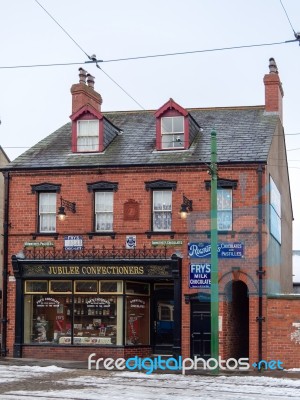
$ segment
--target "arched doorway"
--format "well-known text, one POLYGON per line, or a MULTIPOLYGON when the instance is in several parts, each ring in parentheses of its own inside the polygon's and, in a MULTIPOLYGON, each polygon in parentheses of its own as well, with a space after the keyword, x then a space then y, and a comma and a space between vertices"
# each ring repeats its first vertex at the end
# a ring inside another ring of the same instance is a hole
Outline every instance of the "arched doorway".
POLYGON ((233 358, 238 359, 243 357, 248 358, 249 356, 249 306, 248 287, 243 281, 231 281, 226 286, 227 317, 227 333, 226 337, 228 354, 227 358, 233 358))

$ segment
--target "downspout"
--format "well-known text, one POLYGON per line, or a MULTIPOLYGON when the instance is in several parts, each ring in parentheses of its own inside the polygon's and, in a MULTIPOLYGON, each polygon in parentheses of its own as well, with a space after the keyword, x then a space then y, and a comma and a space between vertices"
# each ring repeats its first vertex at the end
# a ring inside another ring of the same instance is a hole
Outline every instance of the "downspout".
POLYGON ((1 322, 2 326, 2 335, 1 356, 7 356, 7 323, 8 323, 7 316, 7 291, 8 269, 8 239, 9 217, 9 181, 10 179, 9 172, 3 172, 4 178, 4 218, 3 229, 4 233, 3 250, 3 271, 2 273, 3 277, 2 300, 2 318, 1 322))
POLYGON ((263 167, 260 163, 257 170, 258 176, 258 252, 259 250, 258 259, 258 268, 257 272, 258 278, 258 294, 259 298, 258 311, 258 316, 256 319, 258 322, 258 361, 261 361, 263 359, 262 354, 262 347, 263 339, 262 341, 263 329, 263 322, 265 319, 262 314, 263 310, 263 277, 264 273, 263 268, 263 251, 262 236, 263 214, 263 199, 262 201, 263 193, 263 181, 262 177, 263 173, 263 167))

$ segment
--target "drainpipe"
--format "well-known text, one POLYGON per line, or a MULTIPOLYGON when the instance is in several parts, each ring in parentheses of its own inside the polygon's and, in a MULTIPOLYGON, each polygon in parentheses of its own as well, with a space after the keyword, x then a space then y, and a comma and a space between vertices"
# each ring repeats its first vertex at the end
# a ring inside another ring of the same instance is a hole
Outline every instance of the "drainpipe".
POLYGON ((10 180, 9 172, 4 172, 4 186, 5 190, 4 195, 4 221, 3 225, 4 231, 3 256, 3 273, 2 307, 2 318, 1 322, 2 326, 2 335, 1 356, 6 356, 8 351, 6 346, 7 336, 7 322, 8 324, 7 315, 7 291, 8 269, 8 239, 9 217, 9 204, 8 200, 9 196, 9 178, 10 180))
POLYGON ((258 276, 258 291, 259 299, 258 312, 258 316, 256 319, 258 323, 258 361, 261 361, 263 359, 262 354, 262 343, 263 321, 266 319, 262 316, 263 306, 263 276, 265 272, 263 270, 263 252, 262 235, 263 213, 263 204, 262 200, 263 190, 262 183, 263 167, 260 163, 257 170, 258 176, 258 248, 259 252, 258 259, 258 270, 256 271, 258 276))

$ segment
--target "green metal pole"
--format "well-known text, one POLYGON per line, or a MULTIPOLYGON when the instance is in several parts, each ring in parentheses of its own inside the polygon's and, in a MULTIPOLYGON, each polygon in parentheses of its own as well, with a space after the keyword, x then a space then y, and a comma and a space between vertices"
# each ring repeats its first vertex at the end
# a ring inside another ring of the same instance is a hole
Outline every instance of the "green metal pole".
POLYGON ((217 135, 214 129, 211 133, 211 164, 210 168, 211 178, 211 357, 217 360, 219 359, 219 302, 218 279, 218 238, 217 215, 217 179, 218 175, 217 168, 217 135))

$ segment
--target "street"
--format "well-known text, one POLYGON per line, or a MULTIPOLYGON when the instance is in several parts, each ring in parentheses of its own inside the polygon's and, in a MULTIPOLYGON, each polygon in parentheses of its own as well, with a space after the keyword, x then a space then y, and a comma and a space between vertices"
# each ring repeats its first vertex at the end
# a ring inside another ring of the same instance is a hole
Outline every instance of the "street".
MULTIPOLYGON (((293 378, 293 373, 289 374, 291 378, 278 378, 246 375, 240 376, 221 376, 166 374, 155 374, 147 375, 143 373, 125 371, 117 372, 98 370, 71 369, 54 366, 43 367, 39 366, 28 366, 0 365, 0 399, 12 400, 19 399, 31 399, 48 400, 52 399, 95 400, 103 399, 116 400, 136 400, 145 399, 170 400, 176 398, 185 400, 196 399, 232 399, 254 400, 264 398, 264 400, 285 399, 300 399, 300 379, 293 378)), ((294 375, 299 377, 299 373, 294 375)))

